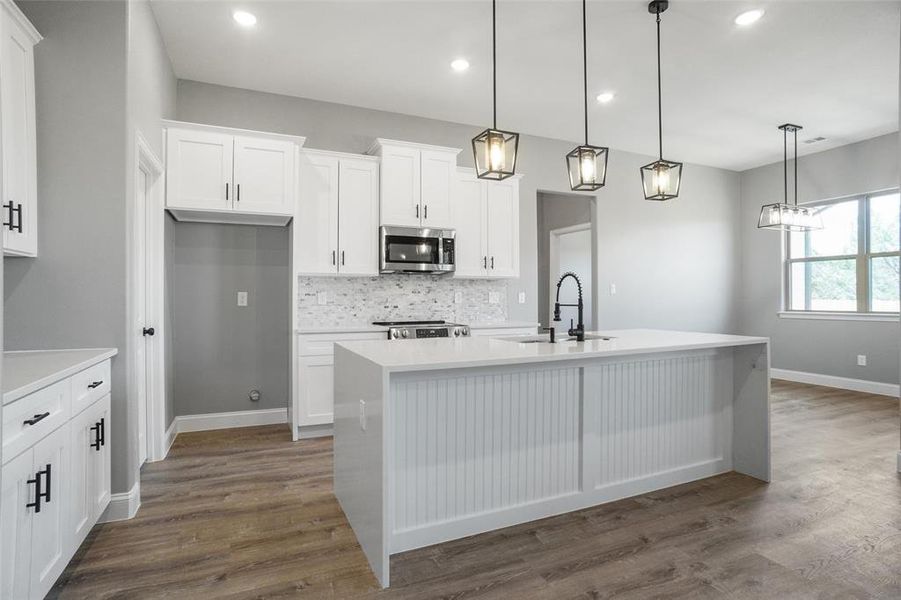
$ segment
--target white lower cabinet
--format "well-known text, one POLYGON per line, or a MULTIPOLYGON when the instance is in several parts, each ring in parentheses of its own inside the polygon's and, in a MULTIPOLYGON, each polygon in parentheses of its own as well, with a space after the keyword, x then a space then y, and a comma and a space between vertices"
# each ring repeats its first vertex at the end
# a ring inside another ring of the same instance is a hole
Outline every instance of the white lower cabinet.
MULTIPOLYGON (((72 396, 82 395, 80 372, 4 406, 4 432, 19 431, 14 438, 5 436, 2 452, 2 496, 0 510, 0 598, 12 600, 42 599, 47 594, 92 527, 98 520, 110 501, 110 459, 108 434, 111 398, 107 392, 102 398, 89 393, 81 411, 73 416, 72 396), (61 400, 51 406, 46 403, 50 397, 61 400), (43 423, 54 423, 53 428, 41 427, 43 423)), ((109 371, 109 360, 100 369, 109 371)))
POLYGON ((385 339, 386 332, 356 332, 354 333, 321 333, 299 334, 297 353, 298 359, 295 392, 295 406, 292 412, 295 437, 310 437, 330 434, 325 426, 330 426, 334 421, 334 343, 341 342, 376 340, 385 339), (305 432, 304 428, 315 428, 315 433, 305 432))

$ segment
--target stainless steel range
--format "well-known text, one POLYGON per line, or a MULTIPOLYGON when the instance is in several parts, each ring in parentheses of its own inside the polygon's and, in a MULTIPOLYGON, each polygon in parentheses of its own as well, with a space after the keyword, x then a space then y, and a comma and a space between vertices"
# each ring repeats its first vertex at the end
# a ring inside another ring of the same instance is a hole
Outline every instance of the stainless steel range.
POLYGON ((383 321, 373 322, 373 325, 388 327, 387 336, 389 340, 436 338, 447 338, 468 337, 470 333, 469 326, 451 323, 441 320, 432 320, 430 321, 383 321))

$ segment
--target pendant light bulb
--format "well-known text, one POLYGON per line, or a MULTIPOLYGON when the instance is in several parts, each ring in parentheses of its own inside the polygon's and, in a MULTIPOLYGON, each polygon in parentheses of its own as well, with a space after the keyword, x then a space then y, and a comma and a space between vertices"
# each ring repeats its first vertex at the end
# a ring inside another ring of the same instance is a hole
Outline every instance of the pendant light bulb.
POLYGON ((498 134, 489 134, 489 139, 488 143, 489 147, 488 158, 488 170, 493 171, 503 171, 505 167, 505 145, 503 136, 498 134))
POLYGON ((594 191, 605 185, 608 148, 588 145, 588 112, 587 77, 587 33, 586 0, 582 0, 583 81, 584 136, 585 144, 578 146, 566 155, 567 168, 572 191, 594 191))

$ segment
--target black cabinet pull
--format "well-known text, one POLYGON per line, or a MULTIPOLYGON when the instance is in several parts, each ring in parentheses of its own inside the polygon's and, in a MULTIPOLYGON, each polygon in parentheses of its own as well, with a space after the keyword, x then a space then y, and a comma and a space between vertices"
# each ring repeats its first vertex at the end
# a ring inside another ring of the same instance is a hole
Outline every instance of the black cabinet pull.
POLYGON ((415 208, 416 216, 417 220, 420 216, 420 211, 418 203, 415 208))
POLYGON ((96 423, 92 426, 89 429, 94 439, 90 442, 89 446, 97 451, 100 451, 101 442, 100 439, 100 423, 96 423))
POLYGON ((11 231, 16 231, 22 234, 23 228, 22 224, 23 222, 23 205, 20 203, 14 203, 11 201, 3 204, 3 208, 8 210, 9 216, 9 220, 4 222, 3 226, 8 228, 11 231))
POLYGON ((241 188, 240 184, 237 184, 236 189, 237 187, 236 197, 236 199, 239 203, 241 199, 241 188))
POLYGON ((483 258, 483 268, 487 269, 488 267, 487 263, 488 259, 488 257, 486 256, 484 257, 483 258))
POLYGON ((341 252, 341 264, 342 266, 345 265, 345 252, 343 249, 341 252))
POLYGON ((43 499, 46 503, 50 503, 51 499, 51 464, 48 463, 43 471, 38 471, 37 477, 41 477, 40 476, 42 472, 46 477, 46 489, 41 492, 43 499))
POLYGON ((99 425, 99 437, 101 446, 105 446, 105 418, 101 418, 99 425))
POLYGON ((226 183, 225 186, 225 200, 228 201, 229 197, 229 183, 226 183))
POLYGON ((35 478, 27 480, 27 484, 35 484, 35 491, 34 502, 30 502, 26 503, 26 508, 34 508, 36 513, 41 512, 41 496, 42 498, 41 489, 41 472, 38 472, 35 476, 35 478))
POLYGON ((491 258, 491 269, 493 270, 495 267, 495 258, 493 255, 491 258))
POLYGON ((104 383, 101 379, 100 381, 95 381, 91 383, 86 386, 90 389, 93 389, 98 387, 104 383))
POLYGON ((45 412, 45 413, 34 415, 31 419, 27 419, 23 421, 23 425, 34 425, 50 415, 50 412, 45 412))
POLYGON ((155 331, 154 327, 146 328, 147 327, 143 328, 143 335, 146 336, 153 336, 155 335, 155 331))
POLYGON ((424 205, 424 219, 427 219, 428 217, 428 205, 424 205))
POLYGON ((333 265, 336 265, 336 252, 334 249, 331 254, 332 262, 333 265))

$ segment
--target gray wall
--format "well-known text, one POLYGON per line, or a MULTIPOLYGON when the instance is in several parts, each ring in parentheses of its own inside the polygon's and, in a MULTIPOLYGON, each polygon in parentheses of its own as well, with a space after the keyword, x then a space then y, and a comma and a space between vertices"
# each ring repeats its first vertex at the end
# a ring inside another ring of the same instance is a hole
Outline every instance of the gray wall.
POLYGON ((288 395, 291 328, 290 311, 291 278, 289 229, 285 227, 265 227, 178 223, 168 221, 171 242, 170 259, 172 330, 174 371, 170 375, 174 382, 174 415, 183 415, 287 407, 288 395), (240 290, 248 292, 248 307, 237 307, 235 293, 240 290), (263 392, 259 403, 248 401, 248 393, 253 387, 263 392))
MULTIPOLYGON (((537 269, 538 291, 538 319, 543 327, 547 327, 549 322, 549 312, 551 300, 549 289, 549 234, 551 230, 569 226, 592 222, 592 197, 584 195, 543 193, 539 192, 537 200, 537 269)), ((595 273, 591 273, 592 279, 595 273)))
MULTIPOLYGON (((126 156, 123 146, 126 135, 126 3, 112 1, 28 1, 19 5, 45 38, 35 49, 38 170, 39 258, 5 260, 5 342, 7 349, 39 349, 85 347, 126 347, 126 156)), ((134 483, 134 469, 130 469, 125 359, 121 354, 113 360, 112 387, 112 416, 113 492, 125 492, 134 483)))
MULTIPOLYGON (((643 326, 711 331, 733 331, 737 329, 738 249, 739 174, 728 171, 686 164, 681 198, 668 204, 643 201, 638 168, 653 159, 645 156, 611 150, 607 187, 598 192, 599 275, 595 285, 602 290, 615 281, 620 291, 613 299, 595 293, 601 307, 599 323, 606 328, 643 326)), ((308 136, 306 147, 361 153, 379 136, 468 149, 478 127, 189 81, 178 81, 177 118, 181 120, 308 136)), ((538 317, 537 230, 536 192, 569 192, 563 157, 575 143, 523 135, 517 169, 525 174, 521 187, 521 278, 509 285, 510 319, 535 321, 538 317), (519 291, 526 292, 526 304, 515 303, 519 291)), ((471 151, 464 150, 458 159, 462 166, 472 166, 471 151)), ((593 141, 604 142, 600 135, 593 141)))
MULTIPOLYGON (((772 340, 772 365, 778 368, 890 383, 899 382, 899 323, 781 319, 777 314, 781 309, 782 262, 781 235, 775 232, 757 229, 756 225, 761 205, 782 200, 784 194, 782 164, 778 163, 743 172, 742 177, 742 212, 740 224, 742 233, 742 274, 741 331, 746 334, 769 336, 772 340), (858 367, 855 360, 858 354, 868 355, 868 367, 858 367)), ((803 157, 799 161, 799 202, 827 199, 899 187, 899 135, 892 134, 803 157)))

